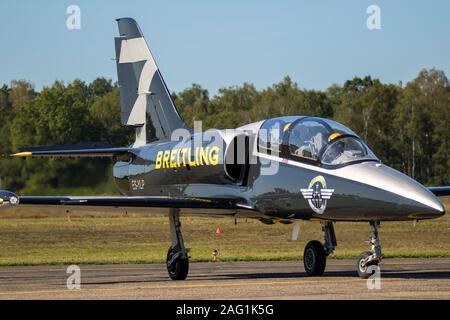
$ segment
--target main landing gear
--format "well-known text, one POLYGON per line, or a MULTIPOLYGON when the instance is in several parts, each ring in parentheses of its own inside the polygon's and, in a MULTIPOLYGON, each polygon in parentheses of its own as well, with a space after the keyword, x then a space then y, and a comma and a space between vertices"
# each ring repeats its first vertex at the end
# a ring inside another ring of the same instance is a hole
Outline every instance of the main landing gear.
MULTIPOLYGON (((315 240, 308 243, 305 248, 303 257, 305 270, 308 276, 319 276, 323 274, 326 266, 326 257, 332 253, 337 245, 333 224, 332 222, 324 222, 322 229, 324 233, 325 243, 323 244, 320 242, 315 240)), ((364 252, 357 258, 357 271, 359 276, 364 279, 369 278, 373 273, 369 267, 379 264, 383 257, 380 241, 378 235, 379 222, 370 222, 371 230, 371 238, 370 242, 372 246, 372 252, 364 252)))
POLYGON ((181 231, 181 225, 179 211, 181 211, 177 208, 172 208, 174 209, 170 209, 169 216, 170 230, 172 245, 168 250, 166 262, 169 275, 172 280, 185 280, 188 274, 189 269, 188 250, 184 245, 184 242, 181 231))
POLYGON ((304 266, 306 273, 310 276, 318 276, 322 275, 325 269, 326 265, 326 257, 331 254, 332 254, 337 244, 333 223, 328 221, 323 223, 322 229, 324 233, 325 245, 316 240, 311 241, 306 245, 303 258, 304 262, 304 266))

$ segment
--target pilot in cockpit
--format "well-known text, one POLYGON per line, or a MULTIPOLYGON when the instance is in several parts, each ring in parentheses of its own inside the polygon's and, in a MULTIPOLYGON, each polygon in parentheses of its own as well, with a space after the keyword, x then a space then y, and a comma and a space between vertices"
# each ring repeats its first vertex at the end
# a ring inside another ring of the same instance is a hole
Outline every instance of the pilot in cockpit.
POLYGON ((342 165, 356 161, 373 160, 377 160, 375 156, 370 151, 366 145, 351 131, 342 126, 335 125, 337 124, 329 120, 329 126, 314 119, 310 119, 296 123, 289 136, 289 146, 291 154, 306 159, 312 160, 327 165, 342 165))
POLYGON ((304 131, 304 134, 300 134, 300 138, 302 142, 301 142, 299 147, 295 150, 294 154, 300 157, 307 158, 316 160, 318 157, 321 150, 326 143, 324 135, 321 131, 311 130, 314 128, 307 128, 309 129, 304 131))

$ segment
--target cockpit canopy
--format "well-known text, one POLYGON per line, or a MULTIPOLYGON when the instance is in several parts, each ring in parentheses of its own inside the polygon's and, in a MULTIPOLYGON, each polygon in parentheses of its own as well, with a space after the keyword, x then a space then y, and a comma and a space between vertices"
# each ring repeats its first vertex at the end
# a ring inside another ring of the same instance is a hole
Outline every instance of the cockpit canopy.
POLYGON ((291 158, 294 160, 329 166, 343 165, 355 162, 368 161, 379 161, 373 153, 361 139, 351 130, 343 125, 331 120, 314 117, 297 117, 287 116, 268 120, 264 122, 260 129, 258 140, 258 147, 260 152, 271 154, 277 154, 283 158, 291 158))

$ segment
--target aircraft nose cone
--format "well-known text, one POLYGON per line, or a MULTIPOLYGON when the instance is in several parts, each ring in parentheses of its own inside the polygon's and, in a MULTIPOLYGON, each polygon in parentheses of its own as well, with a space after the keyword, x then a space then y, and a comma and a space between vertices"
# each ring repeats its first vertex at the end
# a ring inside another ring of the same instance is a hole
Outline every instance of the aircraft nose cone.
POLYGON ((421 213, 416 213, 410 214, 410 218, 416 218, 420 219, 427 218, 437 218, 445 214, 445 208, 441 201, 433 193, 423 186, 416 182, 416 186, 412 187, 412 190, 410 191, 410 195, 413 199, 426 207, 421 209, 421 213))
POLYGON ((355 165, 348 174, 353 176, 355 180, 362 182, 366 187, 374 187, 373 191, 367 190, 367 198, 378 201, 385 208, 389 207, 386 212, 393 220, 426 219, 436 218, 445 214, 445 208, 439 199, 428 189, 410 177, 394 169, 382 164, 372 162, 368 162, 355 165))
POLYGON ((387 166, 379 164, 375 166, 378 170, 381 179, 385 179, 383 189, 396 193, 398 196, 398 203, 400 204, 409 206, 409 211, 405 213, 409 219, 428 219, 440 217, 445 213, 445 208, 439 199, 429 190, 418 182, 406 175, 398 171, 387 166))
POLYGON ((428 215, 431 217, 439 217, 444 215, 446 211, 445 208, 445 207, 439 199, 433 193, 432 195, 436 204, 436 211, 438 212, 433 212, 428 215))
POLYGON ((412 200, 416 202, 416 211, 408 214, 408 218, 426 219, 437 218, 445 214, 445 208, 439 199, 427 188, 408 176, 386 166, 383 170, 387 171, 387 174, 392 175, 393 179, 392 183, 398 184, 398 186, 404 191, 400 195, 407 200, 412 200))

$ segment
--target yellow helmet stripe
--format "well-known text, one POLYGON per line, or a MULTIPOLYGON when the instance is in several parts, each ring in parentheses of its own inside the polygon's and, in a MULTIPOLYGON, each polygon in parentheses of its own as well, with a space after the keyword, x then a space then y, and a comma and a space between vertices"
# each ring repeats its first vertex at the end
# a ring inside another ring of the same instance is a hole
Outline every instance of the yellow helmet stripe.
POLYGON ((283 132, 286 132, 289 128, 291 124, 292 123, 289 123, 285 124, 285 125, 283 129, 283 132))
POLYGON ((334 133, 330 135, 328 139, 328 143, 329 142, 333 140, 342 135, 343 134, 338 133, 334 133))

